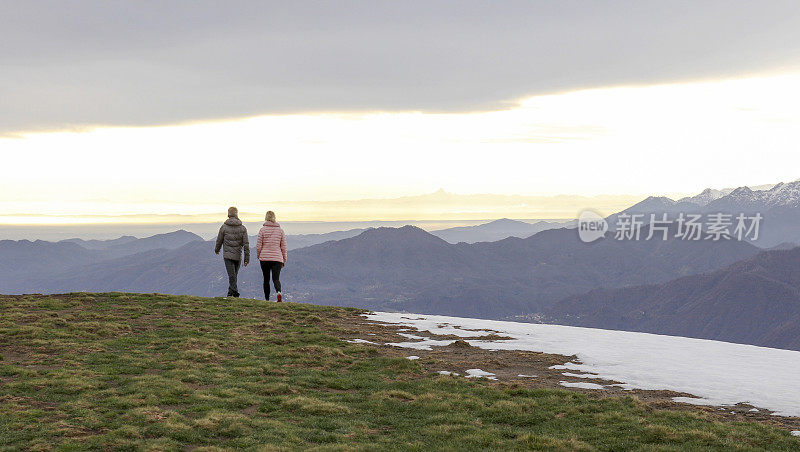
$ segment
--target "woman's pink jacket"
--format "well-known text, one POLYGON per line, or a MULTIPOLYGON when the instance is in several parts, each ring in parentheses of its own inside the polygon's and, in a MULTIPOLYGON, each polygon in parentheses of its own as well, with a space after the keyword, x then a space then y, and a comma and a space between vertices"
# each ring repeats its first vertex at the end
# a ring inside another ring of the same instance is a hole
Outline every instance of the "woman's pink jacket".
POLYGON ((287 248, 285 234, 279 224, 271 221, 265 221, 258 234, 257 241, 257 256, 260 261, 275 261, 285 263, 287 259, 287 248))

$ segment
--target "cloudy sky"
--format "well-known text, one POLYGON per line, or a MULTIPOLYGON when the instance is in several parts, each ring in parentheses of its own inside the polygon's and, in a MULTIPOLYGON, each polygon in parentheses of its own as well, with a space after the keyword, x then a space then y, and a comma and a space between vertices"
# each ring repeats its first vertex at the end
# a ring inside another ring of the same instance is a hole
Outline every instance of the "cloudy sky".
POLYGON ((251 204, 275 200, 327 200, 413 195, 441 189, 462 193, 539 194, 658 194, 798 179, 800 163, 800 2, 794 1, 501 1, 346 2, 50 1, 0 2, 0 152, 5 163, 0 188, 0 213, 45 213, 55 205, 104 211, 111 205, 163 205, 251 204))

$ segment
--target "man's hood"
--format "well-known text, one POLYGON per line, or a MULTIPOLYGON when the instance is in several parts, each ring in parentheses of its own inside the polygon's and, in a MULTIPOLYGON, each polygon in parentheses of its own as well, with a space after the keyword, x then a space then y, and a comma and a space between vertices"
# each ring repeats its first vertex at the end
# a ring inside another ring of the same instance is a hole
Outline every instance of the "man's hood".
POLYGON ((235 217, 230 217, 224 222, 226 225, 233 226, 237 226, 242 225, 242 224, 241 220, 235 217))

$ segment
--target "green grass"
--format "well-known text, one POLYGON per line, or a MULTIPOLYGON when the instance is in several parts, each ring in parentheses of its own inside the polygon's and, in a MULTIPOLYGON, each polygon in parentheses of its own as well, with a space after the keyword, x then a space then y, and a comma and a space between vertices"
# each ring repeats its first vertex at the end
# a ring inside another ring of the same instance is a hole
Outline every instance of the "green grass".
POLYGON ((259 450, 300 449, 338 450, 523 449, 566 450, 799 450, 800 442, 785 431, 755 423, 718 423, 689 412, 654 411, 633 397, 597 399, 565 390, 533 390, 507 384, 436 375, 424 371, 416 361, 385 356, 377 349, 337 340, 337 320, 355 315, 355 310, 299 304, 135 294, 74 294, 66 296, 0 297, 0 450, 150 449, 165 450, 249 448, 259 450))

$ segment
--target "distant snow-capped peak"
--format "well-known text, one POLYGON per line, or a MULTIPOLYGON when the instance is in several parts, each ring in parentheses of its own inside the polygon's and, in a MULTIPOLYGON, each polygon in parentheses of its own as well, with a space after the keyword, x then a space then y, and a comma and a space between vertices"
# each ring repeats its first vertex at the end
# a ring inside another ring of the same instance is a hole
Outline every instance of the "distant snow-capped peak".
POLYGON ((748 187, 739 187, 726 196, 720 198, 720 201, 731 202, 741 205, 769 207, 792 205, 800 205, 800 180, 787 183, 781 182, 767 189, 758 190, 754 190, 748 187))
POLYGON ((800 180, 787 183, 782 182, 777 184, 769 190, 765 190, 762 195, 765 203, 771 206, 778 206, 798 203, 800 200, 800 180))
POLYGON ((744 186, 733 189, 729 188, 719 190, 710 188, 707 188, 697 195, 682 198, 677 202, 682 203, 686 202, 696 204, 701 206, 705 206, 716 201, 728 203, 732 202, 742 204, 753 205, 760 204, 766 207, 780 206, 794 204, 800 204, 800 180, 796 180, 788 183, 781 182, 777 184, 769 186, 762 186, 752 187, 744 186))
POLYGON ((720 198, 729 194, 734 190, 732 189, 725 189, 719 190, 717 189, 707 188, 699 194, 694 196, 681 198, 678 202, 687 202, 696 204, 701 206, 705 206, 710 202, 720 198))

